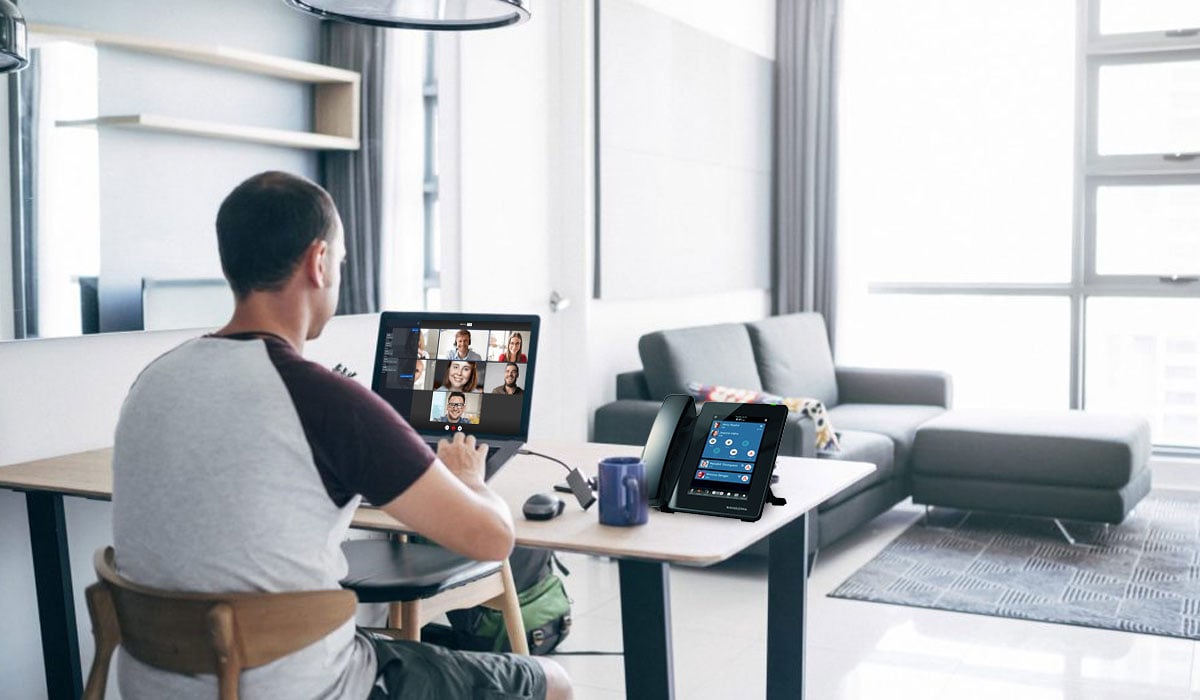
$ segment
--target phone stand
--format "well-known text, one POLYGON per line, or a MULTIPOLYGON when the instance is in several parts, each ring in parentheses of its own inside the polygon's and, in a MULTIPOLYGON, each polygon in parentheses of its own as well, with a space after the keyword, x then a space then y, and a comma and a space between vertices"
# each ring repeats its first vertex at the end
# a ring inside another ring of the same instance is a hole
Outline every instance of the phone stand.
POLYGON ((773 487, 768 487, 767 493, 764 501, 772 505, 781 506, 785 506, 787 502, 786 498, 778 497, 773 493, 773 487))

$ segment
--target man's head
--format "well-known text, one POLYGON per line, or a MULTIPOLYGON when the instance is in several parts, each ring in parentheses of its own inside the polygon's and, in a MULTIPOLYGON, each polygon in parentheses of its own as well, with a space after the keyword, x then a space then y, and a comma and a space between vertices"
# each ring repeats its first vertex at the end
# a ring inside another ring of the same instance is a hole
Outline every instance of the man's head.
POLYGON ((264 172, 249 178, 234 189, 220 205, 216 225, 222 269, 238 302, 253 294, 279 292, 298 279, 314 307, 312 314, 315 328, 310 329, 310 337, 315 337, 336 308, 340 283, 340 267, 345 255, 341 221, 332 199, 325 190, 304 178, 281 172, 264 172))
POLYGON ((519 377, 519 368, 517 364, 512 362, 506 364, 504 372, 504 385, 508 387, 512 387, 516 385, 516 382, 519 377))
POLYGON ((448 422, 457 422, 461 417, 465 409, 465 394, 455 391, 448 394, 445 411, 448 422))
POLYGON ((455 339, 455 347, 460 357, 465 357, 469 350, 471 339, 470 331, 460 329, 456 332, 455 339))

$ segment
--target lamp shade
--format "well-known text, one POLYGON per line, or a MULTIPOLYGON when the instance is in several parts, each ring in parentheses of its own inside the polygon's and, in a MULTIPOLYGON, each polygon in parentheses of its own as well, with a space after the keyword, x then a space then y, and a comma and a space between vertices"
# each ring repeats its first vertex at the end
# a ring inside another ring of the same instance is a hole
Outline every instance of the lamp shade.
POLYGON ((4 73, 18 71, 28 65, 27 35, 25 21, 19 10, 11 0, 0 0, 0 73, 4 73))
POLYGON ((387 27, 429 30, 462 31, 498 28, 520 23, 529 19, 528 0, 284 0, 288 5, 319 17, 348 22, 387 27))

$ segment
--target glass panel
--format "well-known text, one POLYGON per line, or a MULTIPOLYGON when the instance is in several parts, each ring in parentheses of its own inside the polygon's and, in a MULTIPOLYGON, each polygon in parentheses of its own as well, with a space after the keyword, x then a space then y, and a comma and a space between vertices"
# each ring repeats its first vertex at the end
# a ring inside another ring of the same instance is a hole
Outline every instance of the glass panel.
POLYGON ((1151 437, 1155 444, 1192 447, 1200 447, 1200 375, 1200 325, 1194 321, 1200 317, 1200 299, 1102 298, 1091 298, 1087 303, 1086 407, 1091 410, 1141 414, 1151 422, 1151 437))
POLYGON ((1143 64, 1102 66, 1099 73, 1098 150, 1099 155, 1157 154, 1200 152, 1200 60, 1143 64))
POLYGON ((1200 27, 1200 4, 1194 0, 1102 0, 1100 7, 1099 28, 1101 34, 1112 34, 1172 30, 1200 27))
POLYGON ((1069 405, 1069 347, 1070 307, 1067 298, 929 295, 874 295, 845 299, 839 311, 838 365, 934 369, 948 372, 953 378, 955 408, 1066 409, 1069 405))
POLYGON ((843 274, 872 281, 1060 283, 1069 279, 1072 222, 1075 54, 1075 4, 1066 2, 969 3, 938 0, 865 0, 845 3, 840 71, 838 212, 839 246, 846 264, 843 274))
POLYGON ((1200 185, 1166 186, 1104 186, 1098 188, 1096 203, 1097 250, 1096 271, 1100 274, 1143 275, 1196 275, 1200 270, 1200 185))

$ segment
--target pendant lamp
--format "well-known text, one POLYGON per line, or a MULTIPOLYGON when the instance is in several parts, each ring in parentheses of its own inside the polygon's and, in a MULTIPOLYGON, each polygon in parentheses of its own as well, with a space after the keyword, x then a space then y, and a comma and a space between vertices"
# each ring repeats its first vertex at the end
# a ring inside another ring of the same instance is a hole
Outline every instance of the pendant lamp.
POLYGON ((14 3, 9 0, 0 0, 0 73, 5 73, 19 71, 28 65, 28 58, 26 24, 22 15, 14 3))
POLYGON ((385 27, 427 30, 458 31, 492 29, 521 23, 529 19, 528 0, 284 0, 288 5, 321 18, 385 27))

